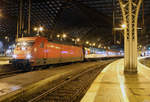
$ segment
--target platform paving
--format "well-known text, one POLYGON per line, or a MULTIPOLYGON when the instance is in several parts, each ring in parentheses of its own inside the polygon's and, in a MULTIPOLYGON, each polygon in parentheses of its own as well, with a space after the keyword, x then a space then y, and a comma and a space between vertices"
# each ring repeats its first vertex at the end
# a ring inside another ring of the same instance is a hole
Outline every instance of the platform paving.
POLYGON ((11 57, 0 56, 0 65, 5 65, 10 64, 9 61, 11 58, 11 57))
POLYGON ((9 61, 0 61, 0 65, 5 65, 10 64, 9 61))
POLYGON ((124 60, 122 59, 120 60, 118 60, 108 65, 99 75, 95 80, 85 95, 80 102, 150 102, 150 68, 147 67, 143 65, 138 62, 138 74, 136 75, 126 75, 123 73, 124 65, 124 60))

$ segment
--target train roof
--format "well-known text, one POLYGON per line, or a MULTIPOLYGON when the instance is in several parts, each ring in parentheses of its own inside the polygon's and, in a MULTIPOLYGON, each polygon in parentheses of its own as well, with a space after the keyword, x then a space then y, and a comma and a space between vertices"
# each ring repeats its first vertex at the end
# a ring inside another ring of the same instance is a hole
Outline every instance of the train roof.
POLYGON ((33 41, 37 39, 39 37, 25 37, 21 38, 19 38, 15 41, 33 41))
POLYGON ((65 45, 69 45, 73 46, 82 47, 79 45, 77 45, 72 42, 61 41, 49 40, 47 38, 38 36, 36 37, 27 37, 19 38, 16 40, 17 42, 22 41, 34 41, 38 38, 43 38, 48 40, 48 42, 53 43, 61 44, 65 45))

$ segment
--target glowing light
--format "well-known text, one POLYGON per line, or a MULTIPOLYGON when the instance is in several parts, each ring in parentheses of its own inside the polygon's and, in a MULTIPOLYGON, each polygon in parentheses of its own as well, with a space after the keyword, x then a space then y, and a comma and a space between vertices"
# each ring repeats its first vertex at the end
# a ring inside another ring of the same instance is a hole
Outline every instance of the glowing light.
POLYGON ((39 31, 43 31, 43 27, 39 27, 39 31))
POLYGON ((68 51, 61 51, 62 54, 64 54, 68 53, 68 51))
POLYGON ((102 45, 98 45, 98 48, 102 47, 100 46, 102 45))
POLYGON ((17 57, 17 55, 12 55, 12 57, 16 59, 17 57))
POLYGON ((16 45, 14 43, 13 45, 14 49, 16 45))
POLYGON ((27 49, 24 47, 20 48, 24 51, 27 49))
POLYGON ((75 41, 75 39, 72 39, 72 41, 75 41))
POLYGON ((41 32, 45 29, 42 27, 38 27, 40 28, 35 27, 34 30, 35 31, 41 31, 41 32))
POLYGON ((81 40, 78 38, 75 40, 78 42, 81 40))
POLYGON ((120 41, 117 41, 117 44, 120 44, 120 41))
POLYGON ((31 59, 32 56, 29 54, 27 54, 26 57, 27 59, 31 59))
POLYGON ((142 48, 142 45, 141 45, 138 47, 142 48))
POLYGON ((64 33, 62 37, 65 38, 68 36, 65 34, 64 33))
POLYGON ((9 49, 5 52, 7 53, 11 53, 11 50, 9 49))
POLYGON ((126 24, 122 24, 121 26, 123 29, 126 28, 126 24))
POLYGON ((7 35, 6 37, 5 35, 5 39, 8 39, 7 35))
POLYGON ((86 44, 89 44, 89 41, 86 41, 86 44))
POLYGON ((34 27, 34 31, 37 31, 39 29, 35 28, 34 27))
POLYGON ((12 92, 13 91, 17 90, 21 88, 20 86, 14 86, 12 87, 11 88, 12 92))
POLYGON ((61 35, 57 35, 57 38, 61 37, 59 36, 61 35))
POLYGON ((25 42, 23 42, 24 47, 26 45, 28 44, 25 42))
POLYGON ((94 43, 91 45, 95 46, 97 44, 94 43))

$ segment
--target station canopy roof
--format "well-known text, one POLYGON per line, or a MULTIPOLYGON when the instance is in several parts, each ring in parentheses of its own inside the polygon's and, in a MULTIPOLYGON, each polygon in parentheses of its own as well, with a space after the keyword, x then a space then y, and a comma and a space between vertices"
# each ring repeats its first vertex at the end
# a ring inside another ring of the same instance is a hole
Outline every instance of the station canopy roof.
MULTIPOLYGON (((23 5, 23 9, 22 11, 23 15, 22 28, 23 37, 24 36, 35 36, 36 32, 34 31, 34 27, 38 27, 41 26, 44 28, 43 32, 40 32, 42 36, 44 36, 50 39, 55 39, 56 35, 61 34, 60 35, 65 33, 71 38, 80 38, 82 41, 82 43, 88 41, 98 43, 96 44, 109 45, 113 43, 113 42, 112 28, 115 27, 121 27, 120 26, 122 22, 122 17, 120 8, 118 0, 30 0, 31 2, 31 34, 27 34, 28 22, 28 16, 29 0, 0 0, 0 34, 1 38, 5 38, 6 36, 10 38, 10 41, 15 39, 16 38, 17 28, 17 21, 19 19, 19 15, 20 9, 19 10, 20 3, 21 1, 23 5), (113 16, 115 21, 114 27, 113 25, 113 16)), ((140 31, 140 35, 142 31, 143 32, 147 35, 145 36, 148 40, 148 34, 150 31, 148 30, 149 26, 149 22, 150 18, 150 0, 146 0, 142 1, 144 2, 142 6, 141 7, 139 18, 139 27, 143 27, 146 26, 146 29, 142 28, 145 30, 140 31)), ((122 38, 117 35, 118 38, 123 40, 123 35, 122 38)), ((118 32, 116 33, 120 33, 122 32, 118 32)), ((18 35, 21 37, 22 35, 18 35)), ((140 39, 144 39, 146 38, 142 38, 140 39)))

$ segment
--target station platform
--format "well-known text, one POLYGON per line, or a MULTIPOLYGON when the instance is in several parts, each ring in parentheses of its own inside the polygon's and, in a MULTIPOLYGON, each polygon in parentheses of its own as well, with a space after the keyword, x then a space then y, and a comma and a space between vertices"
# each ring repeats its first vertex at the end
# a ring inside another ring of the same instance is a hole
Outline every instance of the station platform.
POLYGON ((9 59, 10 61, 11 57, 1 56, 0 57, 0 65, 4 65, 9 64, 9 59))
POLYGON ((0 61, 0 65, 5 65, 10 64, 9 61, 0 61))
POLYGON ((140 64, 138 61, 138 74, 136 75, 127 75, 123 73, 124 65, 124 60, 122 59, 120 60, 118 60, 110 64, 104 68, 104 69, 94 81, 85 95, 80 102, 150 102, 150 68, 146 67, 147 66, 140 64))

